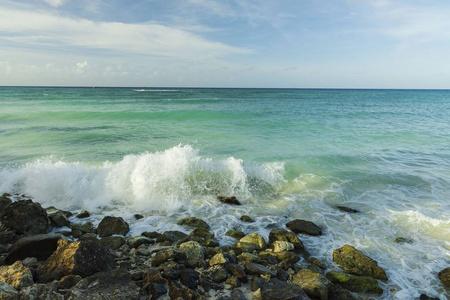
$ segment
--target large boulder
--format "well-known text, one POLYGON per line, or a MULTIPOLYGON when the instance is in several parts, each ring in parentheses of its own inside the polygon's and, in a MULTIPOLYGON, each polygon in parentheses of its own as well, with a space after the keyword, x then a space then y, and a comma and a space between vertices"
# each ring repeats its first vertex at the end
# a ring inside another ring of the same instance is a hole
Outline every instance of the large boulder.
POLYGON ((184 225, 196 228, 200 228, 209 229, 210 227, 206 222, 201 219, 194 217, 187 217, 180 219, 177 223, 177 225, 184 225))
POLYGON ((325 276, 333 283, 338 284, 344 288, 354 292, 364 292, 382 294, 383 292, 382 288, 378 284, 377 280, 375 278, 364 276, 357 276, 349 274, 342 272, 335 271, 331 271, 325 276))
POLYGON ((438 276, 442 282, 446 287, 450 287, 450 267, 443 270, 438 273, 438 276))
POLYGON ((5 282, 0 280, 0 300, 4 300, 2 299, 9 300, 19 300, 19 292, 10 285, 5 282))
POLYGON ((240 242, 245 243, 249 243, 254 245, 256 249, 263 249, 266 247, 266 243, 264 238, 259 234, 255 233, 251 233, 251 234, 245 236, 240 239, 240 242))
POLYGON ((97 234, 101 237, 105 237, 110 236, 114 234, 125 235, 130 231, 129 225, 120 217, 115 217, 107 216, 102 219, 97 228, 97 234))
POLYGON ((8 284, 14 288, 18 290, 24 287, 29 286, 33 284, 33 276, 29 268, 26 267, 19 261, 10 266, 0 266, 0 280, 8 284))
POLYGON ((53 213, 47 215, 51 222, 51 225, 58 228, 61 227, 70 227, 71 223, 64 212, 60 210, 58 210, 53 213))
POLYGON ((203 248, 198 242, 194 241, 187 241, 189 242, 182 243, 179 247, 180 250, 185 253, 187 260, 189 265, 194 267, 198 266, 202 266, 204 257, 204 252, 203 248))
POLYGON ((322 234, 322 232, 321 228, 312 222, 304 220, 298 219, 286 223, 286 227, 288 228, 292 231, 297 234, 305 234, 313 236, 318 236, 322 234))
POLYGON ((315 273, 307 269, 303 269, 293 276, 292 283, 300 287, 305 291, 307 295, 314 299, 327 300, 329 292, 328 291, 328 287, 330 286, 330 282, 323 276, 321 274, 315 273))
POLYGON ((64 276, 69 274, 78 275, 85 277, 89 276, 97 272, 106 271, 112 269, 114 265, 114 259, 116 256, 108 247, 96 241, 82 241, 72 242, 61 240, 58 243, 58 247, 54 253, 37 269, 38 278, 40 282, 47 282, 55 279, 59 279, 64 276))
POLYGON ((42 208, 40 204, 32 202, 31 200, 20 201, 14 202, 6 206, 0 213, 0 221, 4 227, 15 230, 17 234, 38 234, 47 233, 50 228, 50 220, 48 219, 47 212, 42 208))
POLYGON ((37 234, 39 235, 27 236, 22 238, 18 240, 10 247, 8 256, 4 259, 6 264, 11 264, 18 260, 22 260, 28 257, 34 257, 40 261, 44 261, 50 257, 57 248, 59 240, 66 240, 65 236, 61 234, 37 234))
POLYGON ((368 257, 356 249, 352 246, 348 245, 344 245, 342 248, 336 249, 333 253, 333 260, 343 268, 347 272, 351 274, 363 276, 367 276, 383 280, 387 280, 388 278, 384 270, 380 267, 376 261, 368 257))
POLYGON ((130 274, 122 269, 118 269, 108 272, 99 272, 78 282, 67 294, 65 298, 67 300, 92 300, 109 299, 113 300, 126 299, 132 300, 135 299, 139 299, 139 293, 140 289, 130 278, 130 274))

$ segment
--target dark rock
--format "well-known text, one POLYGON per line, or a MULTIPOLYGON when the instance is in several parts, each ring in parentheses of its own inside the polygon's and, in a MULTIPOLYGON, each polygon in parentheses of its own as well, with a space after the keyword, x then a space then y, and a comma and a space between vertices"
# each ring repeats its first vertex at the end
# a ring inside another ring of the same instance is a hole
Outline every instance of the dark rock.
POLYGON ((5 227, 15 231, 18 234, 40 234, 47 233, 50 228, 50 221, 47 216, 46 212, 38 203, 34 203, 30 200, 26 200, 24 201, 18 201, 10 204, 0 211, 0 221, 5 227))
POLYGON ((226 279, 225 284, 227 284, 231 286, 231 288, 235 289, 236 288, 241 286, 241 281, 236 277, 231 277, 226 279))
POLYGON ((171 281, 170 283, 169 281, 169 295, 170 299, 174 299, 193 300, 198 300, 202 299, 200 295, 197 292, 193 291, 186 287, 184 287, 176 282, 175 281, 171 281))
POLYGON ((328 288, 328 292, 329 297, 328 300, 359 300, 360 298, 356 296, 354 296, 351 292, 346 289, 345 289, 339 285, 335 284, 331 284, 328 288))
POLYGON ((179 231, 166 231, 158 237, 156 241, 159 243, 165 242, 167 241, 172 244, 175 243, 184 238, 188 235, 184 233, 179 231))
POLYGON ((65 213, 59 210, 54 213, 48 215, 48 217, 50 220, 52 226, 55 227, 59 228, 60 227, 70 227, 71 224, 67 217, 65 213))
POLYGON ((211 272, 210 277, 213 282, 220 283, 224 282, 228 277, 228 274, 226 270, 222 267, 217 267, 211 272))
POLYGON ((435 297, 431 297, 425 294, 421 294, 419 298, 419 300, 440 300, 439 298, 435 297))
POLYGON ((135 214, 134 216, 136 220, 140 220, 140 219, 144 218, 144 216, 140 214, 135 214))
POLYGON ((15 231, 6 229, 7 230, 0 231, 0 244, 7 244, 13 241, 15 237, 15 231))
POLYGON ((241 204, 238 199, 234 196, 229 197, 219 196, 218 195, 218 200, 222 202, 222 203, 236 205, 241 205, 241 204))
POLYGON ((3 211, 6 207, 12 203, 12 200, 7 197, 3 195, 4 196, 0 196, 0 211, 3 211))
POLYGON ((208 292, 211 290, 220 290, 224 288, 224 286, 223 284, 215 283, 205 278, 201 278, 199 281, 199 285, 207 292, 208 292))
POLYGON ((362 253, 353 247, 349 245, 344 245, 342 248, 336 249, 333 253, 333 260, 342 267, 349 273, 356 275, 367 276, 383 280, 388 280, 387 276, 384 270, 380 267, 376 261, 366 256, 362 253))
POLYGON ((273 252, 263 251, 259 253, 259 257, 266 260, 270 257, 275 258, 275 263, 282 263, 285 265, 289 265, 297 263, 300 259, 300 257, 293 253, 288 251, 277 252, 273 252))
POLYGON ((242 215, 240 218, 241 221, 249 223, 255 222, 254 221, 250 216, 246 215, 242 215))
POLYGON ((209 229, 210 227, 206 222, 198 218, 194 217, 186 217, 188 218, 183 218, 178 221, 177 224, 178 225, 184 225, 196 228, 200 228, 209 229))
POLYGON ((93 275, 82 280, 71 289, 66 296, 65 299, 70 300, 83 300, 106 299, 139 299, 139 293, 140 289, 130 278, 129 273, 121 269, 117 269, 109 272, 100 272, 93 275))
POLYGON ((105 237, 110 236, 114 234, 125 235, 130 231, 129 225, 120 217, 115 217, 107 216, 102 219, 97 228, 97 232, 100 237, 105 237))
POLYGON ((19 292, 14 288, 8 284, 0 280, 0 298, 2 299, 15 300, 19 300, 19 292))
POLYGON ((79 219, 90 217, 90 213, 87 211, 85 210, 83 211, 76 216, 76 218, 80 218, 79 219))
POLYGON ((33 284, 33 277, 32 273, 29 268, 24 266, 21 261, 16 261, 13 265, 9 266, 0 266, 0 280, 8 284, 14 288, 18 290, 24 287, 29 286, 33 284))
POLYGON ((97 240, 97 235, 94 233, 86 233, 82 235, 77 239, 80 241, 97 241, 98 239, 97 240))
POLYGON ((99 242, 114 250, 116 250, 120 248, 126 241, 124 237, 120 236, 111 236, 109 237, 105 237, 101 239, 100 240, 99 242))
POLYGON ((242 252, 246 252, 250 253, 256 250, 257 248, 255 244, 246 242, 237 242, 234 246, 235 248, 239 248, 241 251, 242 252))
POLYGON ((34 257, 41 261, 44 261, 50 257, 57 248, 58 242, 60 240, 67 240, 64 236, 60 234, 39 234, 37 235, 24 237, 18 240, 10 247, 8 256, 4 259, 6 264, 11 264, 18 260, 22 260, 28 257, 34 257))
POLYGON ((174 280, 178 279, 181 275, 182 270, 186 269, 184 268, 186 267, 182 266, 176 262, 174 261, 169 261, 163 265, 161 269, 162 273, 162 277, 163 277, 170 280, 174 280))
POLYGON ((77 284, 82 280, 82 277, 78 275, 69 275, 62 277, 60 281, 60 285, 59 287, 63 289, 69 289, 76 285, 77 284))
POLYGON ((80 237, 82 234, 89 233, 95 233, 95 229, 92 223, 91 222, 87 222, 83 224, 72 224, 71 230, 72 228, 72 234, 75 236, 74 232, 77 231, 81 232, 80 237))
POLYGON ((160 235, 161 237, 161 234, 157 232, 145 232, 141 233, 141 235, 151 239, 155 239, 159 237, 160 235))
POLYGON ((241 231, 230 230, 225 233, 226 236, 229 236, 239 240, 246 235, 241 231))
POLYGON ((181 272, 180 281, 182 284, 191 289, 195 289, 197 287, 199 279, 199 274, 196 270, 188 268, 186 268, 181 272))
POLYGON ((192 237, 198 237, 204 239, 213 239, 214 237, 214 233, 209 232, 209 230, 204 228, 196 228, 187 236, 192 237))
POLYGON ((411 239, 406 238, 402 237, 398 237, 393 241, 396 243, 402 244, 406 243, 411 244, 413 243, 413 240, 411 239))
POLYGON ((147 245, 156 243, 155 242, 155 241, 146 237, 142 236, 132 236, 134 237, 130 237, 127 239, 127 243, 130 248, 137 248, 142 245, 147 245))
POLYGON ((278 269, 277 272, 277 278, 282 281, 287 281, 289 279, 289 275, 286 271, 282 269, 278 269))
POLYGON ((450 267, 439 272, 438 275, 439 278, 446 287, 450 287, 450 267))
POLYGON ((313 236, 317 236, 322 234, 322 232, 321 228, 312 222, 304 220, 296 219, 286 224, 286 227, 290 229, 292 231, 297 234, 305 234, 313 236))
POLYGON ((267 281, 262 278, 258 276, 253 276, 252 278, 250 287, 252 292, 259 290, 257 289, 261 289, 266 285, 267 281))
POLYGON ((241 290, 237 289, 235 289, 230 292, 224 292, 218 293, 216 299, 219 300, 246 300, 246 298, 244 294, 241 290))
POLYGON ((354 209, 344 206, 336 206, 336 208, 344 212, 353 213, 358 213, 361 211, 354 209))
POLYGON ((169 249, 162 250, 156 253, 156 255, 151 260, 152 266, 156 267, 164 263, 169 260, 185 261, 187 258, 185 253, 174 248, 167 248, 169 249))
POLYGON ((102 244, 96 241, 86 241, 70 242, 62 240, 58 240, 58 249, 37 269, 37 274, 40 282, 47 282, 55 279, 59 279, 66 275, 79 275, 82 277, 86 277, 98 272, 109 270, 113 268, 115 255, 111 250, 102 244))
POLYGON ((272 230, 269 234, 269 243, 272 244, 277 241, 286 241, 292 243, 294 246, 295 250, 300 251, 304 251, 305 249, 303 244, 300 240, 297 235, 284 229, 274 229, 276 230, 272 230))
POLYGON ((304 269, 295 274, 292 279, 292 283, 300 287, 305 291, 307 295, 314 299, 327 300, 328 298, 328 287, 331 283, 325 277, 317 273, 311 272, 310 270, 304 269))
POLYGON ((245 265, 245 270, 248 274, 255 275, 269 275, 273 277, 275 277, 277 273, 264 266, 260 264, 251 262, 245 265))
POLYGON ((266 243, 264 238, 260 235, 256 233, 252 233, 252 234, 247 235, 240 239, 240 242, 243 243, 249 243, 254 245, 256 249, 263 249, 266 247, 266 243))
POLYGON ((264 300, 308 300, 310 299, 306 293, 299 287, 295 285, 272 278, 272 279, 261 288, 261 299, 264 300))
POLYGON ((47 300, 64 300, 64 296, 57 291, 60 287, 59 282, 55 281, 47 284, 35 284, 21 289, 19 297, 20 297, 20 300, 36 300, 40 299, 47 300))
POLYGON ((247 283, 248 281, 247 275, 246 274, 244 270, 240 265, 234 264, 226 264, 225 267, 229 274, 232 275, 236 276, 238 279, 244 283, 247 283))
POLYGON ((152 296, 151 300, 155 299, 155 300, 159 297, 166 294, 167 293, 167 289, 164 284, 160 283, 153 283, 149 285, 148 291, 151 296, 152 296))
POLYGON ((333 283, 338 284, 348 290, 355 292, 364 292, 382 294, 383 291, 378 284, 377 280, 374 278, 366 276, 357 276, 349 274, 342 272, 334 271, 329 272, 325 276, 333 283))

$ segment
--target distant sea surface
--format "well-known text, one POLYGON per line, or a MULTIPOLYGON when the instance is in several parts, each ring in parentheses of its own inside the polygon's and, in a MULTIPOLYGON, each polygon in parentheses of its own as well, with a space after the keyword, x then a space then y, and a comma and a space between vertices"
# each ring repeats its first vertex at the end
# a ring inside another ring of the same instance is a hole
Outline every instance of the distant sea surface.
POLYGON ((338 269, 332 260, 332 251, 346 244, 352 245, 377 261, 387 272, 389 280, 381 285, 385 291, 381 299, 413 299, 422 293, 443 299, 450 297, 437 276, 438 271, 450 266, 450 91, 427 90, 351 90, 127 88, 64 88, 0 87, 0 192, 23 193, 44 205, 76 211, 87 209, 93 213, 92 222, 97 222, 105 215, 121 215, 131 224, 132 235, 144 231, 187 230, 175 224, 183 216, 197 216, 207 221, 223 244, 233 244, 232 238, 223 235, 227 230, 234 229, 260 233, 267 238, 272 226, 283 226, 287 221, 298 218, 312 221, 323 228, 324 235, 319 237, 300 236, 309 252, 326 263, 329 269, 338 269), (237 196, 243 206, 226 206, 216 200, 216 195, 237 196), (361 212, 352 214, 337 210, 338 205, 350 207, 361 212), (251 215, 255 223, 241 223, 240 215, 251 215), (394 243, 397 237, 408 239, 409 243, 394 243), (137 221, 132 217, 139 212, 146 217, 137 221))

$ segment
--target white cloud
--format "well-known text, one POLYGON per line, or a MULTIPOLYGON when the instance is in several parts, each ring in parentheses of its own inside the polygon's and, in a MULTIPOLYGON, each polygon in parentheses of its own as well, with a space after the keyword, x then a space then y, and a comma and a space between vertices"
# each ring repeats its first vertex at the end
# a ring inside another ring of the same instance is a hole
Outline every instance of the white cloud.
POLYGON ((65 0, 45 0, 43 1, 50 5, 54 7, 58 7, 63 5, 65 2, 65 0))

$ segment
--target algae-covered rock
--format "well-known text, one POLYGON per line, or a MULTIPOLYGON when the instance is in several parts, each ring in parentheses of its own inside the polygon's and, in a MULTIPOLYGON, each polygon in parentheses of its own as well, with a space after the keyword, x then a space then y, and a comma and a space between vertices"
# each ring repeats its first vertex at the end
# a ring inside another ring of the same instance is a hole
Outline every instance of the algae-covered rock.
POLYGON ((292 243, 294 246, 295 250, 300 251, 304 251, 304 247, 302 242, 300 240, 297 235, 284 229, 274 229, 276 230, 272 230, 269 234, 269 243, 273 244, 277 241, 284 241, 292 243))
POLYGON ((255 221, 249 216, 247 215, 242 215, 240 218, 240 220, 247 223, 251 223, 255 221))
POLYGON ((8 284, 14 288, 19 290, 24 287, 29 286, 33 284, 33 276, 29 268, 24 266, 21 261, 16 261, 13 265, 9 266, 0 266, 0 280, 8 284))
POLYGON ((343 206, 338 205, 338 206, 335 207, 341 211, 349 213, 359 213, 359 210, 354 209, 349 207, 343 206))
POLYGON ((246 235, 241 231, 231 230, 225 233, 226 236, 229 236, 239 240, 246 235))
POLYGON ((351 291, 356 292, 364 292, 381 294, 383 291, 379 285, 376 279, 371 277, 365 276, 357 276, 341 272, 336 271, 332 271, 326 274, 326 278, 333 283, 338 284, 343 287, 351 291))
POLYGON ((265 300, 310 300, 307 294, 299 287, 295 285, 273 278, 268 282, 263 284, 259 291, 260 299, 265 300))
POLYGON ((443 270, 438 273, 438 276, 442 282, 446 287, 450 287, 450 267, 443 270))
POLYGON ((266 243, 263 237, 260 235, 256 233, 252 233, 250 234, 245 236, 240 239, 240 242, 245 243, 249 243, 255 245, 256 249, 263 249, 266 247, 266 243))
POLYGON ((342 267, 349 273, 356 275, 367 276, 383 280, 388 280, 387 276, 384 270, 380 267, 376 261, 368 257, 356 249, 352 246, 348 245, 344 245, 342 248, 336 249, 333 253, 333 260, 342 267))
POLYGON ((222 253, 217 253, 210 259, 209 264, 210 266, 219 265, 223 265, 229 262, 228 258, 222 253))
POLYGON ((189 242, 182 243, 179 247, 180 250, 185 253, 187 261, 188 261, 190 265, 194 266, 198 266, 202 265, 204 257, 204 252, 203 248, 198 242, 194 241, 187 241, 189 242))
POLYGON ((122 235, 126 235, 130 230, 128 223, 124 221, 121 217, 117 217, 105 216, 99 224, 97 228, 97 232, 100 237, 105 237, 110 236, 114 234, 122 235))
POLYGON ((276 258, 276 261, 280 263, 287 264, 294 264, 300 260, 299 256, 298 256, 292 252, 287 251, 273 252, 265 251, 263 251, 259 253, 259 257, 263 259, 267 259, 267 257, 271 257, 276 258))
POLYGON ((298 219, 296 219, 286 224, 286 227, 290 229, 292 231, 297 234, 305 234, 313 236, 317 236, 322 234, 322 232, 321 228, 312 222, 304 220, 298 219))
POLYGON ((273 244, 274 248, 274 252, 290 251, 295 249, 294 245, 292 243, 285 241, 275 241, 273 244))
POLYGON ((320 274, 312 272, 306 269, 303 269, 293 276, 292 283, 299 286, 305 291, 307 295, 314 299, 327 300, 328 298, 328 287, 330 286, 330 282, 325 277, 320 274))
POLYGON ((14 202, 8 205, 2 210, 0 212, 0 220, 4 227, 14 230, 18 234, 43 234, 48 232, 50 228, 50 220, 48 219, 47 212, 38 203, 34 203, 30 200, 20 201, 14 202))
POLYGON ((210 227, 206 222, 201 219, 194 217, 186 217, 188 218, 183 218, 178 221, 177 224, 180 225, 184 225, 196 228, 200 228, 209 229, 210 227))

